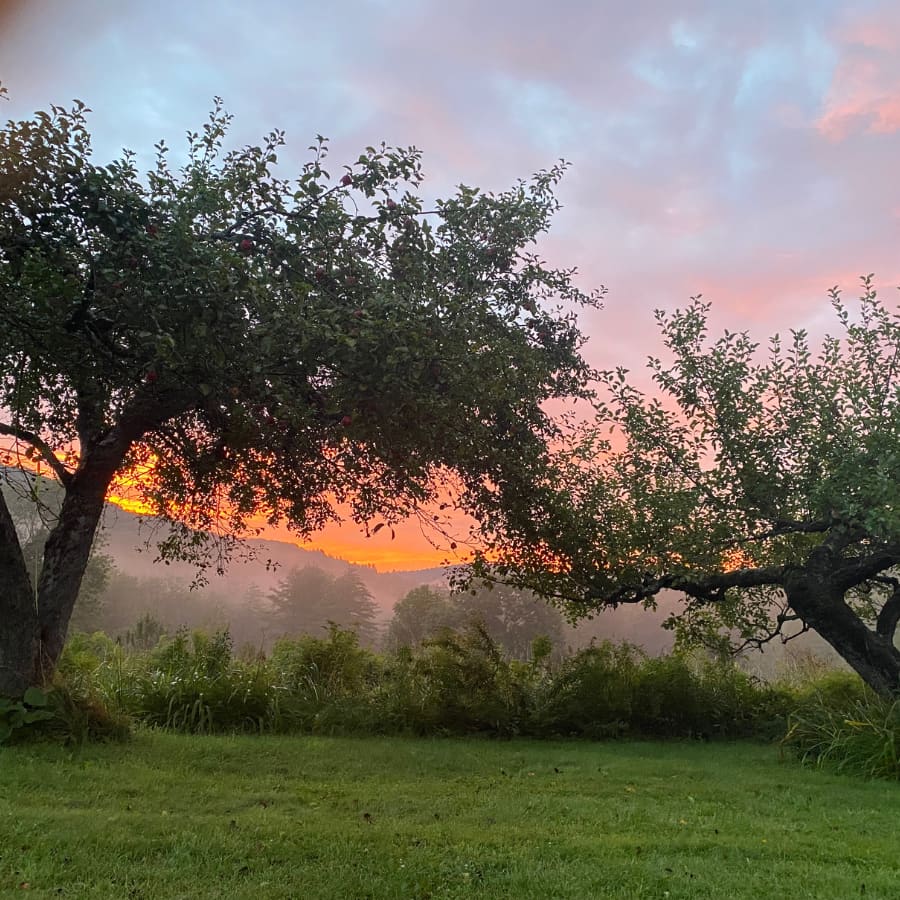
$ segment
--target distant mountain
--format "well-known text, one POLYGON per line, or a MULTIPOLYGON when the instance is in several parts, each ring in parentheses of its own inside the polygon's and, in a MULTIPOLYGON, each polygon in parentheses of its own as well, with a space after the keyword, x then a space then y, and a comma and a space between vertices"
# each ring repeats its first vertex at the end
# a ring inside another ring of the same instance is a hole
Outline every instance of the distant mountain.
MULTIPOLYGON (((371 566, 359 565, 330 556, 319 550, 308 550, 288 542, 268 540, 248 540, 228 565, 224 576, 208 570, 205 574, 212 592, 243 593, 253 585, 266 593, 276 586, 280 579, 292 569, 314 566, 334 575, 343 574, 349 569, 355 572, 373 595, 385 618, 389 617, 394 604, 417 585, 446 583, 447 573, 441 568, 381 573, 371 566)), ((168 564, 157 561, 156 545, 166 534, 165 526, 110 505, 104 516, 104 526, 100 540, 103 551, 113 558, 118 569, 127 574, 142 578, 165 576, 189 582, 197 576, 197 569, 190 563, 173 562, 168 564)))

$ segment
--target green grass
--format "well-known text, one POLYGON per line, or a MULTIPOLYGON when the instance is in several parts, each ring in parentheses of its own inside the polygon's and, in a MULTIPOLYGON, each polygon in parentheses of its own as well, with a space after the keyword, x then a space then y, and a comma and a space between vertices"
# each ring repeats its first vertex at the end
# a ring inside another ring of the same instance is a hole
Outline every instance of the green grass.
POLYGON ((625 743, 604 744, 468 740, 200 737, 141 733, 128 745, 89 746, 76 755, 50 744, 0 748, 0 897, 34 897, 155 898, 533 898, 892 898, 900 897, 897 825, 900 788, 803 769, 779 756, 777 748, 753 744, 625 743))

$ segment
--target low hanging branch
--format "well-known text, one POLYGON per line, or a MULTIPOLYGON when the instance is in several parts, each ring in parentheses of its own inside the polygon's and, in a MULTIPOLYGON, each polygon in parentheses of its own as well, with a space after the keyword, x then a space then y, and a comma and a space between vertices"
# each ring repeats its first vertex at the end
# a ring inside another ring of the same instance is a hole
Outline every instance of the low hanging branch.
POLYGON ((900 653, 895 644, 900 614, 900 385, 897 362, 900 351, 900 316, 879 300, 870 275, 858 304, 845 304, 836 289, 829 294, 840 332, 814 347, 802 329, 770 340, 767 353, 745 333, 726 332, 716 339, 708 334, 709 304, 696 299, 684 310, 656 313, 670 361, 649 360, 656 394, 648 397, 630 385, 623 369, 606 371, 596 421, 585 428, 582 451, 560 454, 561 480, 570 491, 571 505, 559 519, 545 523, 540 554, 525 545, 497 546, 494 557, 480 559, 480 570, 562 600, 577 616, 620 603, 650 603, 664 589, 683 593, 687 601, 672 623, 681 639, 732 639, 738 646, 765 642, 794 620, 826 639, 875 691, 886 694, 900 693, 900 653))

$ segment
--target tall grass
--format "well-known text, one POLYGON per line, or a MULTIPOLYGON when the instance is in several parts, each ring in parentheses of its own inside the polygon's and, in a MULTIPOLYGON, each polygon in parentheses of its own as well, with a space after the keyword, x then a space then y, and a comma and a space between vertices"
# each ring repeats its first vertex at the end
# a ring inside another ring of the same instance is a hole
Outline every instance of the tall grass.
MULTIPOLYGON (((765 684, 728 661, 697 654, 677 653, 654 658, 627 644, 600 643, 579 651, 552 667, 546 654, 529 663, 508 659, 484 629, 476 625, 459 632, 449 631, 414 648, 379 655, 359 646, 356 634, 333 627, 324 638, 307 636, 279 641, 268 658, 258 653, 235 657, 229 634, 180 633, 149 650, 126 649, 103 635, 75 636, 66 648, 59 670, 59 690, 93 712, 87 718, 101 723, 104 708, 112 722, 125 716, 149 726, 190 733, 256 733, 472 735, 604 738, 779 738, 804 761, 872 777, 900 778, 900 706, 872 695, 855 675, 811 668, 807 680, 794 673, 783 683, 765 684)), ((93 724, 72 722, 72 730, 89 734, 93 724)), ((72 701, 68 714, 73 719, 80 704, 72 701)))
POLYGON ((857 678, 846 673, 832 673, 806 689, 799 699, 797 707, 791 715, 783 744, 795 751, 804 762, 818 766, 825 766, 850 774, 900 780, 900 700, 885 699, 866 688, 857 678))

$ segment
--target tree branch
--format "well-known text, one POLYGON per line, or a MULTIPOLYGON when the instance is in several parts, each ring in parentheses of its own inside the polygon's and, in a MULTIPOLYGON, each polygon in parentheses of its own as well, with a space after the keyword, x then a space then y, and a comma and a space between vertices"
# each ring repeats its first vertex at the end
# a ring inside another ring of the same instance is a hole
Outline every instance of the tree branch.
POLYGON ((900 621, 900 585, 897 585, 893 593, 884 604, 878 616, 876 623, 876 633, 888 639, 893 639, 895 632, 900 621))
POLYGON ((844 592, 869 580, 900 563, 900 545, 894 544, 881 547, 865 557, 854 557, 844 560, 844 564, 837 567, 834 573, 835 582, 844 592))
POLYGON ((796 534, 810 534, 825 533, 837 523, 831 519, 809 521, 796 521, 780 520, 775 522, 772 528, 761 532, 755 533, 725 541, 718 542, 714 546, 724 548, 737 547, 778 537, 796 534))
POLYGON ((732 652, 736 655, 748 648, 762 650, 765 645, 778 637, 784 645, 810 630, 808 626, 799 615, 790 612, 788 607, 783 607, 779 612, 776 618, 775 625, 757 637, 748 637, 732 652), (802 627, 794 633, 786 636, 783 633, 783 628, 786 623, 798 621, 802 623, 802 627))
POLYGON ((664 575, 656 578, 649 576, 639 585, 626 585, 614 591, 601 595, 599 599, 610 605, 639 603, 656 595, 666 589, 679 591, 703 602, 712 603, 724 601, 727 590, 734 588, 750 588, 768 586, 782 586, 790 566, 773 566, 737 570, 691 577, 683 574, 664 575))
POLYGON ((55 455, 49 445, 36 434, 25 429, 10 425, 0 423, 0 435, 6 435, 29 444, 37 450, 64 487, 68 487, 73 475, 55 455))

